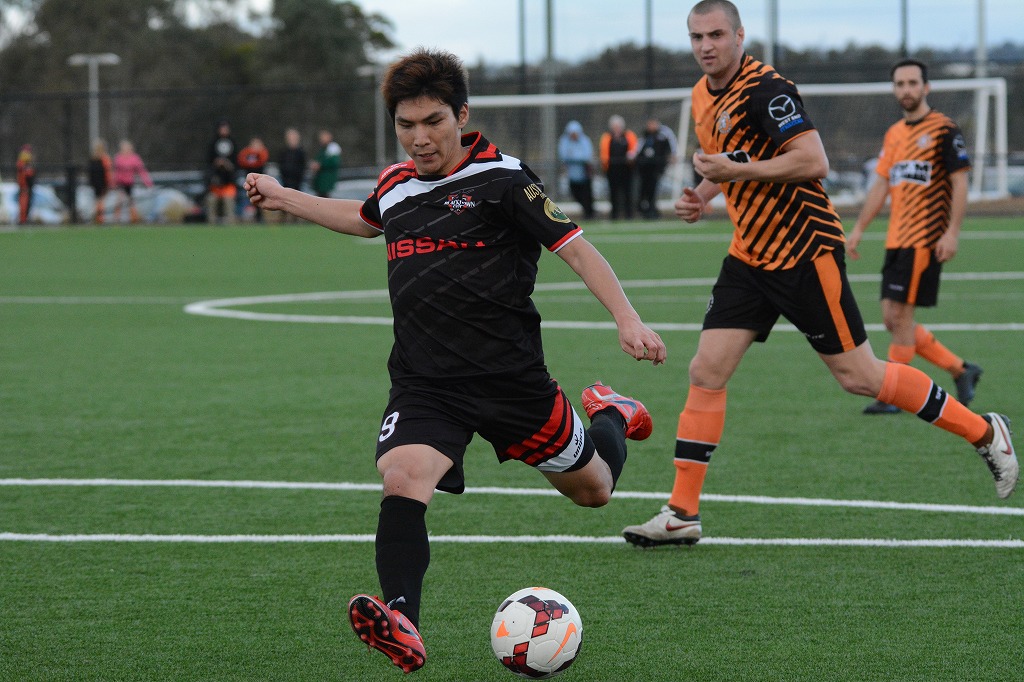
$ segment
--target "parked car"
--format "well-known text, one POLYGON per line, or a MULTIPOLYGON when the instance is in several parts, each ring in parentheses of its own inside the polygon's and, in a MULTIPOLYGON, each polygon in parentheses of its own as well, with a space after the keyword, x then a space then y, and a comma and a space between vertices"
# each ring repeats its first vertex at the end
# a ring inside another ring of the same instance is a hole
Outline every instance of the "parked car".
MULTIPOLYGON (((185 217, 197 211, 199 207, 185 193, 173 188, 155 186, 151 188, 138 186, 133 189, 133 196, 139 214, 145 223, 181 223, 185 221, 185 217)), ((126 203, 118 216, 118 205, 123 199, 123 194, 118 190, 112 190, 103 198, 104 223, 113 224, 126 223, 130 220, 126 203)), ((83 222, 93 222, 96 209, 95 195, 91 187, 79 185, 76 189, 76 201, 79 219, 83 222)))
MULTIPOLYGON (((37 183, 33 188, 33 199, 29 215, 29 223, 50 225, 65 223, 68 219, 68 210, 51 186, 37 183)), ((17 223, 19 212, 18 195, 19 189, 16 182, 1 182, 0 187, 0 223, 13 224, 17 223)))

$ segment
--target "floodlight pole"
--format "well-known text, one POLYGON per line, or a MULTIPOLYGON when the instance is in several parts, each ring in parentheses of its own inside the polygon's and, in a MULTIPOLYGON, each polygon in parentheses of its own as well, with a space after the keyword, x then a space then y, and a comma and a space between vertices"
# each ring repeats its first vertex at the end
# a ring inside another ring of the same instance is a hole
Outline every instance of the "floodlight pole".
POLYGON ((388 116, 380 89, 387 66, 383 64, 373 63, 358 67, 356 71, 357 75, 372 77, 374 86, 375 120, 375 162, 381 168, 388 164, 387 154, 386 127, 388 116))
POLYGON ((89 147, 99 138, 99 104, 98 99, 99 85, 98 66, 103 65, 116 65, 120 63, 120 59, 118 55, 111 53, 77 53, 68 58, 67 63, 71 66, 88 66, 89 94, 89 147))

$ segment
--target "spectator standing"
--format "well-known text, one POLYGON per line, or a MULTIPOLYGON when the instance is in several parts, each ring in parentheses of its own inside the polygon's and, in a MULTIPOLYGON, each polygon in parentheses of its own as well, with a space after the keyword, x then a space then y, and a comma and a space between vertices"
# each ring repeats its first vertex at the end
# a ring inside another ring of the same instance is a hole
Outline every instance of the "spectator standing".
POLYGON ((636 158, 636 165, 640 188, 639 193, 639 211, 642 217, 654 220, 660 216, 657 207, 657 191, 659 183, 673 154, 673 146, 671 141, 664 133, 664 128, 658 119, 653 117, 648 119, 645 127, 644 136, 640 142, 636 158))
POLYGON ((558 157, 566 171, 571 195, 580 204, 585 219, 590 219, 594 216, 592 183, 594 150, 591 140, 585 133, 581 124, 575 120, 571 120, 567 124, 558 142, 558 157))
POLYGON ((611 205, 611 219, 615 220, 623 216, 627 219, 633 218, 633 168, 637 145, 637 138, 634 132, 626 128, 623 116, 613 115, 608 121, 608 131, 602 134, 600 141, 600 154, 602 165, 606 174, 611 205))
POLYGON ((321 197, 328 197, 333 190, 338 180, 338 173, 341 163, 341 147, 333 138, 329 130, 321 130, 319 134, 320 149, 317 158, 312 163, 312 169, 314 173, 313 188, 317 195, 321 197))
POLYGON ((306 154, 301 144, 301 137, 299 131, 294 128, 288 128, 285 133, 285 147, 281 152, 278 158, 278 164, 281 177, 281 184, 287 188, 301 190, 302 184, 307 166, 306 154))
POLYGON ((113 167, 114 183, 121 193, 116 212, 119 217, 126 203, 129 210, 129 218, 131 223, 138 223, 140 219, 133 197, 133 190, 136 178, 140 179, 146 187, 153 187, 153 182, 140 157, 135 151, 131 142, 127 140, 122 140, 119 145, 119 150, 113 160, 113 167))
POLYGON ((107 150, 105 140, 97 139, 94 144, 88 167, 88 180, 95 197, 95 207, 94 222, 101 225, 104 221, 105 215, 104 199, 113 185, 113 177, 112 162, 107 150))
MULTIPOLYGON (((966 213, 970 161, 962 132, 952 120, 929 106, 926 98, 930 90, 925 63, 908 58, 897 63, 890 72, 895 97, 903 110, 903 119, 888 128, 873 180, 862 210, 846 243, 852 259, 860 258, 857 249, 865 231, 891 195, 892 205, 882 274, 881 301, 884 325, 893 336, 888 351, 889 362, 909 363, 916 354, 949 373, 956 386, 958 400, 966 406, 972 401, 982 370, 978 365, 965 361, 936 339, 933 333, 915 320, 915 307, 933 307, 937 304, 942 265, 957 254, 961 224, 966 213)), ((901 409, 877 400, 864 407, 865 414, 899 414, 901 409)))
MULTIPOLYGON (((237 159, 238 167, 243 175, 250 173, 264 173, 266 165, 269 159, 269 152, 260 137, 254 137, 239 153, 237 159)), ((264 222, 261 207, 255 206, 255 221, 259 223, 264 222)), ((247 203, 247 196, 243 193, 239 193, 240 198, 247 203)))
MULTIPOLYGON (((294 128, 290 128, 285 131, 285 146, 278 158, 278 165, 281 176, 281 183, 284 187, 301 191, 307 165, 306 153, 301 144, 301 137, 299 131, 294 128)), ((283 221, 288 222, 297 222, 296 217, 291 213, 283 212, 283 221)))
POLYGON ((18 224, 23 225, 28 223, 32 202, 32 197, 36 174, 33 153, 31 145, 25 143, 19 152, 16 164, 16 172, 18 187, 18 195, 19 211, 18 224))
POLYGON ((207 153, 208 190, 205 203, 208 222, 218 222, 233 223, 235 218, 235 199, 237 192, 235 181, 235 164, 237 152, 237 146, 232 136, 229 122, 221 119, 217 124, 214 138, 209 145, 207 153))

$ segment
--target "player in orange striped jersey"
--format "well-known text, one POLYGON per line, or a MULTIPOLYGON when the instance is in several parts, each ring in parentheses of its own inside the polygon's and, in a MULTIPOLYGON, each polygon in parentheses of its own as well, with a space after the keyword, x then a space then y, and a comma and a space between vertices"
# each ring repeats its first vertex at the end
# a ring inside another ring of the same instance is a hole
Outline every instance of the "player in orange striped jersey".
POLYGON ((700 219, 712 198, 723 192, 735 233, 713 291, 697 349, 689 368, 689 394, 679 419, 674 460, 676 475, 669 503, 650 521, 623 529, 627 540, 638 545, 693 544, 702 537, 699 501, 709 460, 724 433, 726 386, 752 343, 765 340, 781 315, 800 329, 845 391, 892 403, 972 443, 991 469, 999 497, 1008 497, 1018 480, 1018 466, 1005 416, 975 414, 912 366, 881 361, 873 353, 844 269, 844 230, 820 180, 828 173, 828 161, 819 136, 807 115, 796 87, 768 66, 748 56, 743 49, 744 32, 736 6, 726 0, 702 0, 691 9, 688 25, 693 52, 705 75, 693 89, 693 117, 701 150, 693 155, 694 167, 703 178, 696 188, 686 188, 674 207, 678 216, 689 223, 700 219))
MULTIPOLYGON (((933 307, 937 302, 942 265, 957 254, 960 229, 966 210, 970 162, 963 135, 953 120, 928 106, 926 98, 930 90, 925 63, 905 58, 891 69, 894 94, 904 113, 903 119, 889 128, 885 136, 874 179, 860 214, 848 238, 847 249, 853 259, 859 258, 857 248, 865 231, 891 195, 892 203, 881 292, 883 319, 893 338, 888 352, 889 361, 907 364, 916 354, 949 372, 956 383, 958 399, 966 405, 973 399, 981 368, 965 361, 940 343, 929 330, 915 321, 915 307, 933 307)), ((894 406, 876 400, 865 408, 865 414, 888 414, 901 412, 894 406)))

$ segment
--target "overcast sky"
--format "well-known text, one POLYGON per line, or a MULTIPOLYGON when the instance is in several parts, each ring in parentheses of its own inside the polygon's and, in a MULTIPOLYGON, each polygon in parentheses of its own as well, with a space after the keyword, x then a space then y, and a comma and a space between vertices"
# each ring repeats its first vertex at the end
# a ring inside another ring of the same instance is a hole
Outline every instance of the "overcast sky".
MULTIPOLYGON (((383 14, 392 20, 400 53, 421 45, 451 49, 471 65, 482 59, 489 64, 519 63, 519 0, 355 0, 365 11, 383 14)), ((900 43, 900 2, 896 0, 778 0, 778 42, 795 47, 841 47, 850 42, 898 48, 900 43)), ((978 4, 984 4, 986 42, 990 45, 1024 41, 1024 0, 924 0, 908 0, 910 49, 925 46, 943 48, 958 47, 975 48, 978 32, 978 4)), ((556 58, 573 61, 599 54, 604 48, 629 41, 645 45, 645 9, 649 0, 554 0, 554 50, 556 58)), ((689 0, 650 0, 653 17, 653 43, 670 49, 689 50, 685 17, 693 2, 689 0)), ((525 0, 527 61, 534 62, 544 55, 546 0, 525 0)), ((767 1, 763 0, 735 0, 740 11, 748 41, 766 39, 767 1)))

